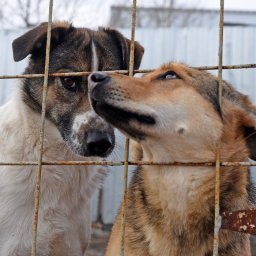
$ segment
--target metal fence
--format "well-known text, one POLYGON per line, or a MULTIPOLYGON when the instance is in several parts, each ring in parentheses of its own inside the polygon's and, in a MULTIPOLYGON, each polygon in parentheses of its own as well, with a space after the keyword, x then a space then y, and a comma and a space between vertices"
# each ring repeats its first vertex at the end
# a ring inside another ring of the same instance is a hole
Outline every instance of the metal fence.
MULTIPOLYGON (((53 76, 88 75, 90 72, 48 74, 51 35, 52 13, 53 0, 50 0, 49 5, 49 11, 47 37, 45 69, 44 74, 32 75, 4 75, 0 76, 0 79, 5 79, 27 77, 33 78, 34 77, 44 77, 42 106, 41 127, 39 136, 40 140, 39 155, 38 161, 32 162, 1 162, 0 165, 10 165, 14 166, 23 165, 32 165, 37 166, 37 176, 35 190, 34 223, 33 221, 33 235, 31 255, 36 256, 36 251, 37 229, 38 221, 39 201, 42 167, 44 165, 99 165, 124 166, 124 182, 123 193, 122 216, 122 235, 121 239, 122 243, 120 255, 124 255, 125 216, 126 200, 127 186, 128 166, 131 165, 139 166, 144 165, 159 165, 182 166, 215 166, 216 170, 215 193, 215 211, 214 234, 213 255, 218 255, 219 235, 219 230, 222 224, 219 209, 220 187, 220 169, 224 166, 256 166, 256 163, 246 162, 221 162, 220 144, 216 149, 216 161, 208 163, 165 163, 143 162, 132 162, 128 160, 129 145, 129 141, 127 138, 126 141, 124 161, 116 162, 103 162, 81 161, 52 161, 42 162, 43 150, 44 127, 45 119, 45 112, 47 96, 47 84, 48 76, 53 76)), ((223 27, 224 5, 224 0, 220 0, 220 17, 219 36, 218 59, 218 66, 207 66, 197 67, 195 68, 206 70, 218 70, 219 86, 218 85, 219 102, 221 107, 222 95, 222 69, 249 69, 256 68, 256 64, 252 63, 247 64, 237 63, 231 63, 236 65, 223 66, 223 27)), ((110 71, 128 74, 131 76, 135 73, 143 73, 151 71, 147 70, 133 71, 133 66, 135 25, 136 5, 136 1, 134 0, 133 3, 131 38, 131 49, 129 71, 110 71)), ((251 233, 256 234, 255 230, 251 230, 251 233)), ((254 214, 256 210, 252 210, 250 213, 254 214)), ((222 218, 229 218, 223 215, 222 218)), ((159 42, 159 47, 161 47, 161 42, 159 42)), ((229 226, 224 228, 230 228, 229 226)))
MULTIPOLYGON (((202 27, 188 28, 171 28, 145 29, 136 29, 136 39, 144 46, 145 50, 141 66, 142 69, 158 67, 163 63, 173 60, 178 60, 184 63, 197 66, 206 65, 210 66, 218 62, 218 28, 211 29, 202 27)), ((253 43, 256 41, 256 27, 225 27, 223 47, 223 62, 226 66, 235 63, 255 63, 256 59, 256 49, 253 43)), ((115 167, 113 171, 109 173, 104 184, 101 204, 98 208, 98 200, 96 194, 93 201, 93 220, 95 221, 100 213, 104 225, 112 223, 119 207, 122 194, 122 182, 120 169, 123 167, 115 167)), ((0 40, 1 44, 0 53, 2 57, 0 60, 0 74, 19 74, 23 71, 27 64, 27 60, 15 63, 13 62, 11 44, 13 40, 25 32, 25 30, 4 30, 0 32, 0 40)), ((256 69, 228 69, 223 71, 223 78, 245 94, 250 95, 250 97, 256 104, 256 91, 251 81, 256 81, 256 69)), ((0 79, 0 103, 1 105, 7 101, 9 96, 13 90, 17 90, 20 82, 16 79, 0 79)), ((122 29, 120 31, 129 38, 130 29, 122 29)), ((216 74, 216 70, 210 71, 216 74)), ((256 172, 252 172, 253 176, 256 172)), ((256 177, 252 180, 256 181, 256 177)))

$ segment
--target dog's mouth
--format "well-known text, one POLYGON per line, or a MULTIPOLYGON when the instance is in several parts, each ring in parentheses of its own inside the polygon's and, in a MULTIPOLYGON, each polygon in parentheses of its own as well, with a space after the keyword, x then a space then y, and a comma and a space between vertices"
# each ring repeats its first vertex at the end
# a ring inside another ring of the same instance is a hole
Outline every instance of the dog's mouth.
POLYGON ((142 139, 146 136, 145 135, 143 131, 130 125, 131 121, 135 121, 141 125, 150 126, 154 125, 156 122, 155 118, 153 116, 146 114, 137 113, 133 111, 111 105, 109 103, 98 101, 94 99, 91 99, 91 103, 93 108, 97 114, 103 117, 107 121, 118 128, 125 131, 126 133, 135 138, 142 139))

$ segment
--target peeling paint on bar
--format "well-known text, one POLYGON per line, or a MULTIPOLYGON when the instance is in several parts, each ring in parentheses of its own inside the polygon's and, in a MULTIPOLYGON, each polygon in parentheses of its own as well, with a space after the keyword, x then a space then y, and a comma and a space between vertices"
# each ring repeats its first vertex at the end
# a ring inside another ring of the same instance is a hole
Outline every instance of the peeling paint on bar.
POLYGON ((247 210, 243 210, 231 212, 226 212, 222 213, 222 223, 221 227, 222 229, 226 229, 238 232, 247 233, 252 235, 256 235, 256 209, 251 209, 247 210))

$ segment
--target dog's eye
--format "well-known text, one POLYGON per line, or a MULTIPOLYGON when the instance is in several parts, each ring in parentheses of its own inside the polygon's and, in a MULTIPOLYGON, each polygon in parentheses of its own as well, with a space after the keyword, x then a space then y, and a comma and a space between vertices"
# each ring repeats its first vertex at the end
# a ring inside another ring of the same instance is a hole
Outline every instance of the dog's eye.
POLYGON ((74 77, 61 77, 61 81, 64 87, 69 90, 72 91, 76 91, 78 90, 79 82, 79 78, 77 77, 78 78, 74 77))
POLYGON ((167 72, 159 76, 158 79, 162 80, 177 79, 179 78, 177 74, 173 71, 167 71, 167 72))

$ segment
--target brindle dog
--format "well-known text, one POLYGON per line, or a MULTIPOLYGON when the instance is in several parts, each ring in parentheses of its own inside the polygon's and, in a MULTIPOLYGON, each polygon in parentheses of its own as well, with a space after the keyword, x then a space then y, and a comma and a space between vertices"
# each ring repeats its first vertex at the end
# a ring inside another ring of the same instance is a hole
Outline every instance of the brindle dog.
MULTIPOLYGON (((107 169, 103 167, 67 166, 43 166, 37 240, 37 256, 82 256, 85 251, 90 240, 91 226, 91 218, 90 201, 93 193, 102 181, 107 169)), ((113 128, 94 112, 90 106, 87 93, 88 87, 87 77, 69 76, 71 77, 48 77, 48 95, 47 99, 43 161, 68 160, 101 160, 109 155, 118 142, 115 137, 113 128)), ((52 28, 51 48, 49 69, 50 73, 55 72, 68 72, 121 69, 127 69, 129 57, 129 47, 130 41, 117 31, 112 29, 100 29, 96 31, 84 28, 76 28, 65 22, 54 22, 52 28)), ((0 166, 0 255, 9 256, 23 256, 30 255, 31 248, 36 166, 0 166)), ((0 108, 0 161, 9 162, 38 161, 38 152, 43 78, 23 79, 20 89, 9 102, 0 108)), ((44 72, 46 38, 47 32, 47 24, 43 23, 15 40, 13 44, 14 60, 19 61, 30 55, 30 60, 24 74, 36 74, 44 72)), ((135 67, 138 68, 143 54, 143 48, 136 42, 135 47, 135 67)))

